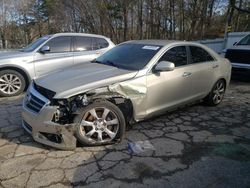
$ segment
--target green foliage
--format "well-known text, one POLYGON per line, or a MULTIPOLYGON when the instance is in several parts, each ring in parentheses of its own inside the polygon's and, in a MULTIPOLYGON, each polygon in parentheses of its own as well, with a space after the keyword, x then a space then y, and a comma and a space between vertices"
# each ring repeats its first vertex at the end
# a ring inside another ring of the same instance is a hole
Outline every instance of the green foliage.
POLYGON ((107 5, 107 9, 109 13, 113 19, 122 20, 122 7, 120 3, 114 3, 116 4, 108 3, 107 5))

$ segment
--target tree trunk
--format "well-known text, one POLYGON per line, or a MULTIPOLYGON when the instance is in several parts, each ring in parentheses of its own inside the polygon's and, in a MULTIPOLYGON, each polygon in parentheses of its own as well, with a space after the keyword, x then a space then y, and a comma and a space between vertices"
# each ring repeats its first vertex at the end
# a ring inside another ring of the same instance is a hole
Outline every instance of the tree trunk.
POLYGON ((143 0, 139 0, 138 11, 138 24, 139 22, 138 27, 139 38, 142 39, 143 39, 143 2, 144 2, 143 0))
POLYGON ((128 26, 128 7, 126 6, 128 6, 127 2, 124 2, 123 7, 123 13, 124 27, 123 37, 123 41, 126 41, 127 40, 128 26))
POLYGON ((5 36, 2 32, 1 34, 2 48, 5 49, 6 49, 6 41, 5 36))

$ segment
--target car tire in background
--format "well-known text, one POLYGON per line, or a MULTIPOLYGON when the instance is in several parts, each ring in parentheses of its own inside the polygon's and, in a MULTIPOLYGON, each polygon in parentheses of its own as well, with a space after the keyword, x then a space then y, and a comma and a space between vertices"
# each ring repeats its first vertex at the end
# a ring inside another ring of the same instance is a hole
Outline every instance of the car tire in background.
POLYGON ((22 93, 24 90, 26 86, 26 82, 24 76, 18 72, 14 70, 1 70, 0 73, 0 96, 3 97, 7 97, 16 96, 22 93))
POLYGON ((126 123, 124 116, 121 110, 117 106, 110 102, 105 100, 106 101, 97 101, 89 105, 82 109, 79 109, 79 114, 75 117, 74 121, 77 125, 76 130, 76 136, 79 142, 84 145, 93 146, 99 145, 110 144, 116 142, 121 141, 125 131, 126 123))
POLYGON ((221 103, 224 97, 225 92, 226 88, 226 84, 224 80, 221 79, 217 81, 210 92, 204 99, 204 104, 210 106, 215 106, 221 103))

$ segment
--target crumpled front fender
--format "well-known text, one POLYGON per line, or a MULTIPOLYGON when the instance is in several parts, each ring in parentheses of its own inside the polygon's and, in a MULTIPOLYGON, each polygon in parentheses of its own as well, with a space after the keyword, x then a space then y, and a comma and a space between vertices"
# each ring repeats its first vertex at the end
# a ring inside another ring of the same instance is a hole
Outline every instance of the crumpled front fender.
POLYGON ((122 82, 115 84, 109 86, 109 90, 113 92, 116 92, 122 95, 128 99, 130 99, 133 105, 134 113, 133 111, 135 121, 138 121, 142 119, 146 116, 146 99, 147 95, 146 78, 143 76, 135 79, 122 82))

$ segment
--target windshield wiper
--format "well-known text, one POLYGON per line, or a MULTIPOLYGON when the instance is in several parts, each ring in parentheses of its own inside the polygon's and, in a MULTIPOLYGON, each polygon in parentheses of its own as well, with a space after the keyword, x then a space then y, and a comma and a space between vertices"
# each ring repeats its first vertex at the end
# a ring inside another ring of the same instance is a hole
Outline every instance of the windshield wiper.
POLYGON ((108 60, 104 62, 96 60, 94 60, 90 62, 95 63, 102 64, 112 66, 118 68, 120 67, 114 63, 113 62, 108 60))
POLYGON ((90 62, 93 63, 103 64, 103 62, 97 60, 93 60, 93 61, 90 62))

